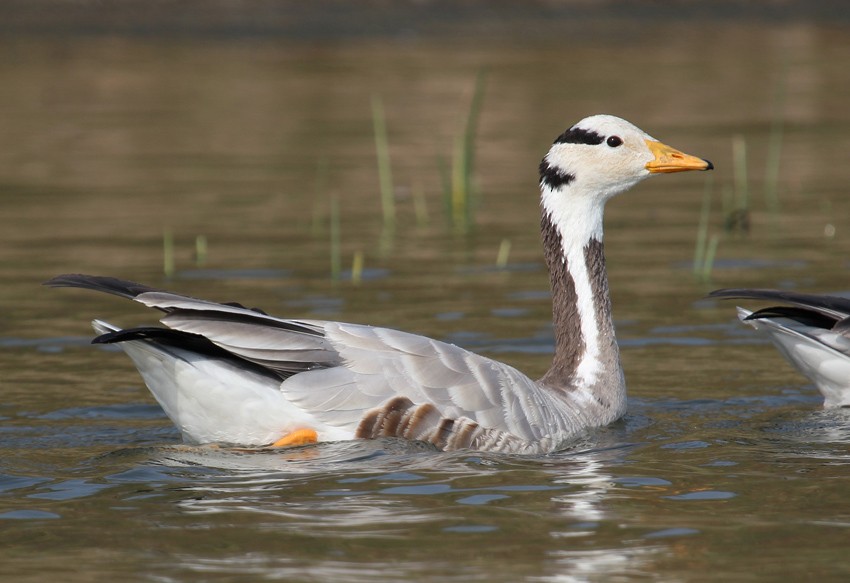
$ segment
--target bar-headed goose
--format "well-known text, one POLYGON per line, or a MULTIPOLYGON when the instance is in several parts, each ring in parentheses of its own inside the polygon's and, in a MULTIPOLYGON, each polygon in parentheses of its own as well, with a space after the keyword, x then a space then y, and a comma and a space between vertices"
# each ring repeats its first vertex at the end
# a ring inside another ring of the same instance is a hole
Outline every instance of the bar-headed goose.
POLYGON ((781 354, 801 373, 815 384, 824 397, 824 407, 850 406, 850 298, 762 289, 723 289, 711 292, 710 296, 716 298, 763 300, 787 304, 764 308, 754 312, 738 307, 738 316, 741 321, 750 325, 772 341, 781 354))
POLYGON ((119 343, 136 365, 150 390, 189 443, 216 442, 248 446, 285 445, 388 436, 430 442, 438 448, 533 453, 556 451, 586 429, 607 424, 622 416, 626 408, 625 383, 614 332, 602 244, 604 202, 655 173, 711 169, 713 164, 666 146, 623 119, 605 114, 586 118, 559 135, 540 165, 542 237, 553 293, 555 352, 551 369, 537 382, 507 365, 440 341, 395 330, 337 322, 278 318, 237 305, 209 302, 113 278, 63 274, 46 285, 79 287, 115 294, 163 311, 165 327, 121 329, 96 319, 97 343, 119 343))

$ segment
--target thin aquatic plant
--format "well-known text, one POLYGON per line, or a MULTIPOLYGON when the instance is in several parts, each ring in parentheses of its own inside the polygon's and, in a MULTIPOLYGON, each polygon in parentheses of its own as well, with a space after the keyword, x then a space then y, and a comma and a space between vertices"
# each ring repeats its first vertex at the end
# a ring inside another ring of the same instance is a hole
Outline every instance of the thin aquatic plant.
POLYGON ((362 281, 362 277, 364 266, 364 256, 363 252, 358 250, 354 253, 351 270, 351 280, 354 285, 359 285, 362 281))
POLYGON ((749 233, 750 223, 750 200, 748 182, 747 146, 745 137, 738 135, 733 138, 732 146, 733 154, 733 164, 734 186, 731 196, 733 201, 726 204, 724 225, 727 232, 738 231, 742 233, 749 233))
POLYGON ((386 257, 390 255, 394 248, 395 240, 395 230, 393 226, 389 225, 384 225, 380 233, 378 244, 378 251, 381 257, 386 257))
POLYGON ((452 212, 452 178, 450 165, 442 154, 437 153, 437 161, 443 195, 442 200, 444 213, 447 223, 450 227, 453 225, 454 219, 452 212))
POLYGON ((706 252, 700 276, 701 281, 706 282, 710 282, 716 254, 720 239, 719 235, 715 235, 710 238, 706 252))
POLYGON ((738 209, 749 209, 749 204, 748 176, 747 165, 747 148, 746 139, 741 135, 736 135, 733 139, 733 166, 735 190, 738 209))
POLYGON ((469 231, 473 224, 472 209, 475 195, 474 182, 475 141, 480 113, 482 106, 486 81, 486 70, 480 70, 477 76, 472 98, 464 122, 464 129, 453 141, 451 172, 447 171, 444 161, 441 161, 441 172, 443 179, 446 206, 450 214, 452 226, 456 232, 465 233, 469 231))
POLYGON ((341 270, 341 256, 340 217, 338 197, 333 193, 330 197, 330 261, 331 279, 335 282, 339 281, 341 270))
POLYGON ((708 236, 711 210, 711 201, 714 185, 713 176, 709 175, 706 180, 703 195, 697 232, 692 270, 695 277, 702 282, 710 281, 716 254, 720 239, 719 235, 708 236))
POLYGON ((507 266, 511 249, 511 241, 505 237, 500 243, 497 255, 496 265, 499 269, 503 269, 507 266))
POLYGON ((328 162, 326 157, 320 157, 317 162, 315 192, 311 226, 311 235, 315 237, 322 233, 323 211, 320 201, 324 200, 327 188, 328 176, 328 162))
POLYGON ((393 182, 389 152, 387 130, 382 101, 378 95, 372 95, 372 102, 373 127, 374 131, 381 203, 384 226, 394 227, 396 217, 393 182))
POLYGON ((708 234, 711 206, 711 198, 713 186, 713 177, 709 175, 705 183, 702 201, 695 245, 693 263, 693 273, 698 276, 702 271, 706 254, 706 249, 708 242, 708 234))
POLYGON ((203 268, 206 264, 208 252, 208 245, 206 235, 197 235, 195 239, 195 263, 197 268, 203 268))
POLYGON ((167 227, 163 232, 163 272, 165 277, 171 279, 175 273, 175 254, 173 232, 167 227))
POLYGON ((413 203, 415 217, 417 225, 421 227, 427 225, 430 219, 425 195, 423 189, 419 183, 415 183, 411 190, 411 196, 413 203))
POLYGON ((456 231, 465 232, 470 228, 470 211, 471 185, 469 179, 469 170, 468 161, 465 156, 465 146, 462 137, 458 136, 454 139, 453 146, 451 184, 451 210, 452 222, 456 231))

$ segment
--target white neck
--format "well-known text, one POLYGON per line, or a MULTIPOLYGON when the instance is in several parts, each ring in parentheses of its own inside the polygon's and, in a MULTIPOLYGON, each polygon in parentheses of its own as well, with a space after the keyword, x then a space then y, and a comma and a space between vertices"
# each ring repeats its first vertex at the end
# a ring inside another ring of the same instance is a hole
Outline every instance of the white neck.
POLYGON ((581 250, 592 238, 602 242, 603 234, 603 220, 604 202, 592 196, 588 196, 575 192, 578 187, 575 183, 554 189, 545 185, 541 186, 541 203, 544 212, 548 212, 561 235, 566 257, 572 248, 581 250))
POLYGON ((592 387, 597 381, 602 364, 600 360, 600 326, 606 323, 598 321, 597 301, 591 284, 586 255, 586 247, 593 240, 601 243, 603 236, 603 204, 591 197, 569 192, 571 185, 555 190, 546 186, 542 187, 542 203, 544 212, 549 212, 553 224, 560 236, 562 257, 574 285, 576 304, 582 339, 585 349, 574 373, 573 381, 577 387, 592 387))
POLYGON ((542 380, 546 385, 566 391, 572 399, 585 401, 584 407, 589 409, 600 406, 605 417, 621 414, 625 399, 625 386, 613 327, 602 243, 602 222, 604 200, 576 190, 578 185, 572 183, 553 188, 544 184, 541 188, 544 231, 544 243, 553 290, 553 316, 556 339, 556 352, 552 367, 542 380))

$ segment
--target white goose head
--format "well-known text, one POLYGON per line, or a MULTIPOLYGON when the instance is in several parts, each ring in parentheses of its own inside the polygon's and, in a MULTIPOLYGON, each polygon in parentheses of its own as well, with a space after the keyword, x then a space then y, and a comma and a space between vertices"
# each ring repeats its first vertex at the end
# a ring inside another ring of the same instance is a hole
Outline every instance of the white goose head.
POLYGON ((580 250, 592 240, 602 241, 602 218, 605 203, 614 196, 624 191, 653 174, 714 169, 711 162, 681 152, 664 144, 625 120, 611 115, 593 115, 582 120, 558 136, 540 165, 541 204, 543 212, 544 240, 547 228, 556 231, 561 242, 563 257, 568 258, 571 249, 580 250))
POLYGON ((554 190, 569 184, 571 193, 585 195, 599 204, 628 189, 652 174, 694 170, 708 170, 714 168, 710 162, 678 151, 662 143, 627 121, 611 115, 594 115, 581 120, 558 137, 541 164, 541 186, 554 190))
POLYGON ((625 409, 625 384, 614 334, 602 241, 602 219, 605 202, 653 174, 714 168, 710 162, 681 152, 662 143, 625 120, 609 115, 596 115, 581 120, 558 137, 540 165, 540 177, 543 243, 553 291, 553 322, 556 340, 555 356, 552 366, 542 380, 545 385, 568 390, 575 398, 597 403, 602 410, 596 417, 613 419, 625 409))

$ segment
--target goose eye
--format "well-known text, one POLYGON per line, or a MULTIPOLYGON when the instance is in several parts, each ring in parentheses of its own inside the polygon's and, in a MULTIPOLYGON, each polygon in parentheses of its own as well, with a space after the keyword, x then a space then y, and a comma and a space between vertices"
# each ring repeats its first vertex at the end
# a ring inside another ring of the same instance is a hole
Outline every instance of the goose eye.
POLYGON ((623 144, 623 140, 620 137, 616 136, 610 136, 607 140, 606 142, 608 146, 613 148, 619 146, 623 144))

